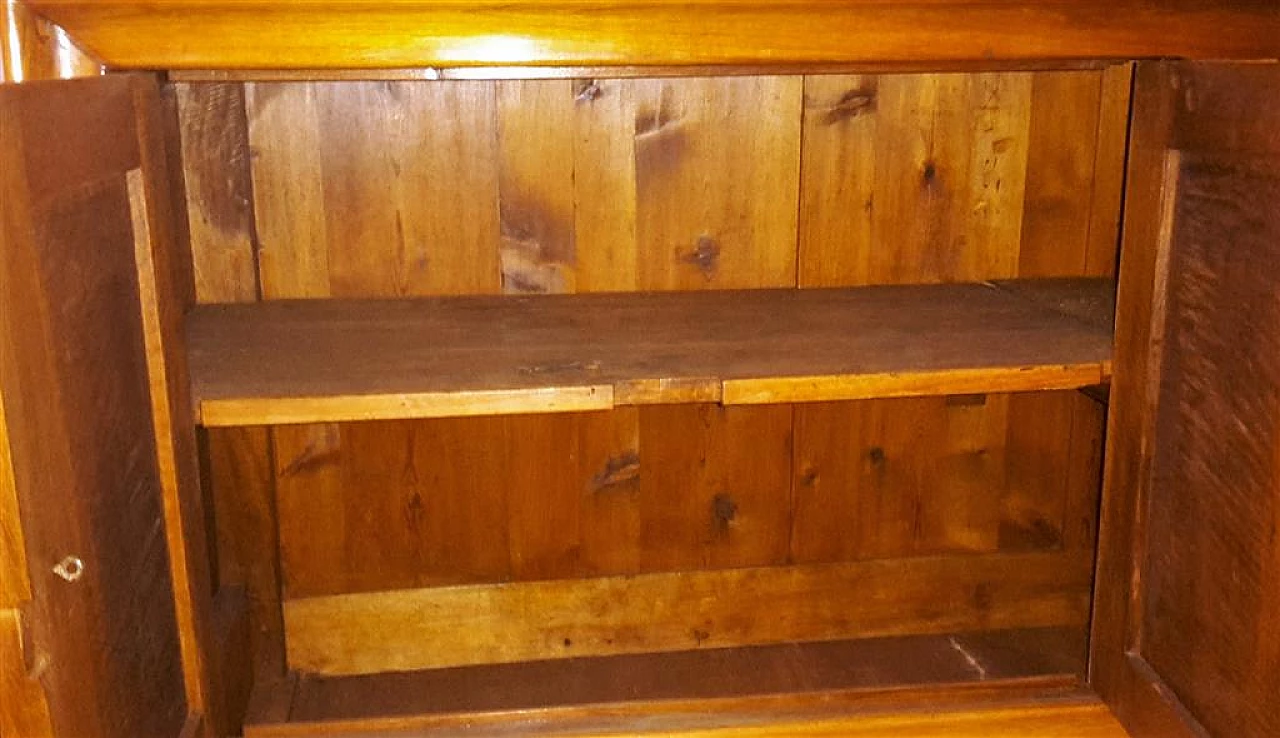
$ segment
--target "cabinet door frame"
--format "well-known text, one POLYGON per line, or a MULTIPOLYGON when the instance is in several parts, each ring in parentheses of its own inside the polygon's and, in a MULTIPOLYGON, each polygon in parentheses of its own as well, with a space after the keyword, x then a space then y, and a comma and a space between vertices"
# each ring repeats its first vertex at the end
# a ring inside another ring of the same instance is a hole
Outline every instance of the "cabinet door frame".
MULTIPOLYGON (((1171 488, 1158 475, 1159 460, 1180 452, 1157 453, 1157 445, 1168 442, 1158 426, 1169 385, 1169 342, 1177 337, 1169 328, 1182 318, 1170 304, 1170 292, 1183 275, 1170 272, 1179 230, 1178 207, 1186 160, 1242 161, 1255 154, 1280 160, 1280 105, 1269 100, 1280 97, 1280 65, 1237 65, 1170 61, 1139 63, 1135 80, 1124 227, 1117 307, 1116 345, 1109 420, 1090 657, 1090 682, 1134 736, 1204 736, 1210 734, 1186 701, 1147 656, 1143 621, 1149 622, 1150 562, 1161 554, 1151 528, 1153 500, 1166 505, 1171 488)), ((1186 520, 1189 532, 1200 521, 1186 520)))
POLYGON ((216 575, 209 552, 181 324, 194 292, 185 245, 180 174, 174 175, 176 109, 154 74, 125 74, 0 86, 0 311, 0 406, 6 431, 0 502, 14 520, 6 521, 6 549, 20 547, 25 573, 1 600, 6 647, 0 675, 45 698, 50 719, 30 730, 106 736, 129 730, 155 731, 172 718, 183 735, 232 733, 251 681, 244 669, 245 603, 236 591, 215 600, 216 575), (59 573, 58 557, 71 564, 59 573))

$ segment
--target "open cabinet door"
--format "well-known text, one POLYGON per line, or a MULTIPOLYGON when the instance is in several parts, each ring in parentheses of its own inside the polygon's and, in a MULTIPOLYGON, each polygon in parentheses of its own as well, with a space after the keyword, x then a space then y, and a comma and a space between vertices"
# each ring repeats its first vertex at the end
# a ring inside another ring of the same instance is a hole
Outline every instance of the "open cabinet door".
POLYGON ((167 479, 164 429, 157 430, 169 401, 162 382, 157 393, 158 345, 155 309, 154 243, 166 196, 155 185, 165 179, 163 143, 156 140, 157 84, 143 75, 0 86, 0 515, 4 560, 0 565, 0 672, 5 693, 0 710, 4 735, 113 736, 175 736, 199 726, 204 683, 199 625, 192 602, 209 580, 192 583, 189 569, 174 565, 176 525, 186 513, 167 479))
POLYGON ((1237 738, 1280 736, 1280 66, 1153 62, 1138 68, 1128 190, 1091 666, 1091 680, 1128 728, 1137 736, 1210 735, 1237 738))

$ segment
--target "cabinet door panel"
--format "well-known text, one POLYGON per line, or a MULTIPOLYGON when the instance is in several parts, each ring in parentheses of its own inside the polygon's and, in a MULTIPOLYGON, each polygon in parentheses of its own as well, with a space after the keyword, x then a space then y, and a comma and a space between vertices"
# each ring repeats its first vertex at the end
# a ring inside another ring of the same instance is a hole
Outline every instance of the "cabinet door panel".
POLYGON ((30 587, 0 606, 18 614, 26 636, 25 679, 41 686, 57 736, 154 736, 179 734, 188 716, 162 504, 135 253, 134 210, 128 173, 142 166, 135 126, 135 78, 118 77, 0 87, 0 405, 12 474, 3 474, 1 495, 16 502, 30 587))
POLYGON ((1121 288, 1113 411, 1104 509, 1092 674, 1095 684, 1138 735, 1208 734, 1243 738, 1280 735, 1280 498, 1280 67, 1153 63, 1139 71, 1121 288))

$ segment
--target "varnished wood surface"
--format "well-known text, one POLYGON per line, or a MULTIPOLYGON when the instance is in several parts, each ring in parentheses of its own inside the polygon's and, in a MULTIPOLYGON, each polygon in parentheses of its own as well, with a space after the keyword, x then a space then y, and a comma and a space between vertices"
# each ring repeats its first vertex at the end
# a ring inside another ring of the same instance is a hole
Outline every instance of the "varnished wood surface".
POLYGON ((103 69, 101 64, 84 53, 62 29, 33 13, 23 2, 8 2, 0 6, 0 82, 18 82, 101 75, 103 69))
POLYGON ((952 632, 977 629, 1083 625, 1088 607, 1091 568, 1070 554, 1040 552, 981 556, 940 556, 816 565, 657 573, 638 576, 444 587, 290 599, 284 604, 289 667, 310 673, 351 674, 590 655, 604 655, 841 638, 952 632))
POLYGON ((1103 382, 1109 374, 1111 284, 1108 280, 1048 282, 1043 295, 1030 283, 1009 290, 993 284, 824 290, 432 300, 410 302, 320 301, 198 307, 188 319, 194 387, 205 426, 248 425, 387 418, 591 410, 629 404, 724 400, 726 404, 828 400, 1075 388, 1103 382), (1059 310, 1058 304, 1091 313, 1085 321, 1059 310))
POLYGON ((414 0, 389 4, 360 0, 252 2, 170 0, 166 2, 66 0, 27 0, 31 7, 67 29, 85 48, 111 66, 126 68, 356 68, 535 64, 540 65, 735 64, 770 62, 819 62, 1178 57, 1258 59, 1279 56, 1280 18, 1272 7, 1246 0, 1228 2, 1120 0, 1116 2, 1045 0, 919 0, 905 4, 871 0, 793 4, 766 1, 673 3, 654 0, 639 3, 593 2, 451 3, 414 0))

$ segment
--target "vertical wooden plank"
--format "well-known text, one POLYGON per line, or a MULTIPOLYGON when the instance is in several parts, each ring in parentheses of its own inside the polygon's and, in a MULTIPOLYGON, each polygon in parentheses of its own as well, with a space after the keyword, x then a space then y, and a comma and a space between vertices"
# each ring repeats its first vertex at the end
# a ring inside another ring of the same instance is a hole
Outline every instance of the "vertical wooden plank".
MULTIPOLYGON (((258 300, 259 287, 248 130, 242 84, 181 84, 175 86, 186 205, 190 234, 194 290, 197 302, 242 302, 258 300)), ((283 632, 279 600, 279 563, 273 468, 269 431, 261 428, 216 429, 205 433, 203 448, 208 498, 215 517, 218 585, 243 584, 249 601, 251 646, 260 678, 268 678, 284 671, 283 632)))
POLYGON ((669 571, 758 566, 785 563, 787 556, 791 500, 789 494, 791 412, 788 406, 753 408, 748 412, 711 405, 652 406, 641 409, 640 444, 642 471, 640 482, 642 570, 669 571))
POLYGON ((320 156, 323 144, 318 126, 314 86, 309 84, 248 84, 245 88, 255 222, 259 240, 260 294, 266 299, 324 297, 330 294, 326 244, 329 237, 324 211, 323 183, 320 156))
POLYGON ((190 228, 196 298, 200 303, 247 302, 258 300, 257 246, 253 220, 253 184, 250 171, 250 150, 243 84, 175 84, 181 134, 181 156, 186 187, 186 204, 190 228))
POLYGON ((872 252, 872 218, 877 157, 876 136, 879 76, 861 76, 811 76, 804 79, 803 135, 798 253, 798 281, 801 286, 839 285, 856 286, 870 283, 869 265, 872 252))
POLYGON ((509 293, 559 293, 575 291, 576 261, 574 230, 574 181, 575 116, 570 79, 539 82, 501 82, 496 85, 500 143, 499 192, 501 220, 501 241, 500 254, 503 291, 509 293))
POLYGON ((499 238, 494 84, 481 82, 429 83, 312 83, 322 150, 320 155, 328 268, 333 296, 400 296, 494 292, 499 286, 498 255, 494 247, 499 238))
MULTIPOLYGON (((803 79, 796 77, 633 80, 636 189, 637 289, 710 289, 791 286, 795 281, 803 79)), ((785 562, 789 524, 790 412, 789 406, 723 409, 693 406, 643 408, 640 413, 641 537, 638 544, 645 569, 701 568, 785 562)))
MULTIPOLYGON (((375 296, 491 292, 499 290, 497 174, 494 87, 491 83, 372 83, 314 84, 252 85, 249 90, 249 134, 255 157, 253 166, 264 297, 325 296, 375 296)), ((369 427, 318 427, 277 431, 275 445, 284 574, 287 592, 329 591, 363 580, 359 563, 349 566, 342 554, 358 537, 346 510, 357 506, 363 492, 360 456, 347 447, 409 450, 448 429, 465 435, 437 438, 436 445, 450 453, 482 445, 466 425, 377 424, 369 427), (311 540, 318 530, 326 530, 330 545, 311 540)), ((450 551, 495 551, 506 562, 505 525, 451 528, 432 519, 442 564, 467 556, 450 551)), ((402 485, 383 489, 382 504, 406 506, 385 511, 388 529, 413 519, 413 492, 402 485)), ((394 530, 379 530, 373 537, 396 540, 394 530)), ((439 568, 424 571, 423 578, 437 575, 439 568)))
POLYGON ((1024 276, 1057 276, 1083 273, 1089 229, 1100 114, 1101 72, 1043 72, 1037 74, 1034 81, 1026 205, 1023 215, 1025 231, 1019 263, 1019 273, 1024 276))
POLYGON ((1093 200, 1091 205, 1088 252, 1085 264, 1085 273, 1089 275, 1115 276, 1118 264, 1119 240, 1123 195, 1127 160, 1126 151, 1129 139, 1131 102, 1135 64, 1128 63, 1109 67, 1102 73, 1100 111, 1093 179, 1093 200))
POLYGON ((985 73, 971 76, 967 113, 969 120, 956 122, 956 126, 969 125, 973 132, 968 152, 970 159, 967 197, 964 207, 956 214, 959 220, 952 247, 958 251, 958 263, 949 271, 953 279, 982 280, 1016 274, 1022 234, 1022 220, 1027 178, 1034 168, 1029 160, 1029 116, 1033 79, 1030 73, 985 73))
POLYGON ((799 77, 733 77, 721 78, 634 81, 637 237, 640 248, 638 286, 642 289, 685 289, 790 286, 795 284, 795 241, 797 229, 801 86, 799 77))
MULTIPOLYGON (((1118 237, 1123 152, 1128 116, 1127 66, 1104 71, 1037 73, 1034 86, 1024 235, 1019 262, 1019 277, 1113 274, 1118 237)), ((1009 411, 1010 481, 1003 494, 1002 548, 1013 550, 1062 546, 1087 556, 1093 539, 1079 530, 1080 520, 1095 503, 1097 491, 1088 485, 1098 472, 1091 458, 1102 441, 1103 421, 1097 407, 1068 394, 1014 396, 1009 411)))
POLYGON ((635 107, 635 86, 627 80, 587 80, 577 80, 573 85, 574 159, 573 184, 577 276, 576 289, 583 292, 636 290, 638 277, 636 170, 634 123, 635 107))
MULTIPOLYGON (((826 104, 806 110, 804 198, 840 197, 825 208, 846 214, 837 230, 821 220, 801 224, 800 286, 836 286, 876 283, 978 280, 1015 276, 1022 235, 1021 215, 1027 178, 1032 74, 1011 73, 971 75, 896 75, 846 81, 827 94, 826 104), (827 122, 842 103, 856 106, 858 115, 835 126, 827 122)), ((796 521, 792 541, 793 555, 800 560, 837 560, 842 557, 907 555, 911 552, 995 549, 998 536, 998 500, 990 493, 1004 484, 1006 395, 981 398, 825 404, 797 407, 796 521), (860 520, 872 521, 853 538, 844 533, 860 520)))

